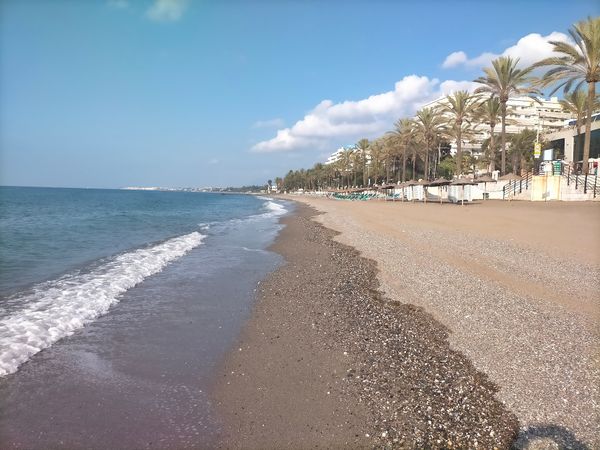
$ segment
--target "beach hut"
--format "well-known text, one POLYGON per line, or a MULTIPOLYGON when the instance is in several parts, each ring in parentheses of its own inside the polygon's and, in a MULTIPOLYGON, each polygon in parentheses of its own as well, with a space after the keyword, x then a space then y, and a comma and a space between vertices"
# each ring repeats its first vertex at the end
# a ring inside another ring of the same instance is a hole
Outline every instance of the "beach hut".
POLYGON ((473 181, 465 178, 452 181, 449 186, 448 194, 448 198, 451 202, 456 203, 461 202, 461 205, 464 205, 464 200, 472 201, 472 192, 470 188, 471 186, 477 183, 473 181), (464 188, 469 187, 466 189, 464 188))
POLYGON ((406 183, 400 183, 394 187, 396 188, 394 189, 399 190, 400 193, 397 195, 400 197, 401 201, 404 201, 405 197, 405 191, 406 183))
POLYGON ((403 182, 404 186, 403 189, 405 190, 406 194, 406 199, 409 201, 414 201, 414 186, 416 185, 417 181, 413 180, 411 180, 404 183, 403 182))
POLYGON ((395 200, 396 196, 394 190, 395 190, 397 186, 393 184, 384 184, 380 186, 377 188, 381 191, 385 191, 384 194, 385 195, 384 199, 387 200, 395 200))
POLYGON ((420 180, 413 185, 414 192, 415 190, 414 197, 415 199, 426 203, 427 199, 427 187, 428 187, 430 183, 428 181, 424 180, 420 180))
POLYGON ((446 186, 450 184, 450 181, 443 178, 438 178, 429 183, 429 186, 438 188, 438 194, 439 200, 441 205, 443 200, 442 193, 442 186, 446 186))

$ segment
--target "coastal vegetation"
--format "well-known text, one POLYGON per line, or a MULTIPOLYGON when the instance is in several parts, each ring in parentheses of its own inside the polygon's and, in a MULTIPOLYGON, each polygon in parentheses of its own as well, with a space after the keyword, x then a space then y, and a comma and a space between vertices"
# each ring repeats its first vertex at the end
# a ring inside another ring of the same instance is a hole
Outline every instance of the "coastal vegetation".
POLYGON ((538 103, 543 88, 552 87, 550 95, 563 88, 564 98, 560 103, 563 109, 574 117, 578 132, 585 124, 585 134, 583 146, 583 168, 587 173, 590 148, 592 115, 600 107, 594 84, 600 80, 600 16, 575 23, 569 33, 574 43, 551 41, 554 51, 558 56, 541 60, 528 67, 521 67, 519 58, 501 56, 493 60, 490 67, 483 68, 484 74, 474 80, 479 86, 472 93, 462 90, 451 93, 434 107, 425 107, 417 111, 414 117, 402 117, 395 122, 394 129, 372 140, 361 139, 353 146, 345 148, 334 161, 328 164, 317 163, 313 168, 289 171, 283 178, 276 179, 276 187, 283 190, 341 188, 400 182, 418 178, 430 180, 440 177, 450 177, 479 172, 492 172, 499 166, 501 174, 531 169, 534 163, 533 152, 535 142, 543 145, 543 135, 531 129, 525 129, 515 134, 507 134, 507 125, 511 124, 509 98, 528 96, 538 103), (473 144, 477 133, 485 132, 487 136, 479 146, 471 146, 466 150, 465 143, 473 144), (535 76, 541 66, 550 68, 540 76, 535 76), (497 124, 500 128, 498 143, 497 124), (450 152, 453 145, 457 151, 450 152))

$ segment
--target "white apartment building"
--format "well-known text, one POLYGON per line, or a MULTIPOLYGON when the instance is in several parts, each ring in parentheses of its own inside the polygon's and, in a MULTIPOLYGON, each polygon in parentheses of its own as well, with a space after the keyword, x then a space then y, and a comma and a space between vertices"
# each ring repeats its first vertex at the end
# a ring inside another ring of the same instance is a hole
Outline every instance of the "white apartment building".
POLYGON ((343 152, 349 149, 353 149, 353 146, 342 146, 329 156, 325 163, 323 164, 328 165, 332 164, 336 162, 340 159, 343 152))
MULTIPOLYGON (((539 130, 540 134, 549 134, 563 129, 572 117, 569 113, 564 112, 559 102, 557 97, 552 97, 548 100, 538 96, 537 101, 530 97, 516 97, 508 99, 507 106, 507 119, 506 132, 509 134, 516 134, 527 128, 534 130, 539 130)), ((463 148, 474 153, 480 152, 482 142, 490 136, 489 126, 482 124, 476 128, 476 134, 471 142, 465 142, 463 148)), ((448 102, 446 97, 442 97, 422 106, 429 108, 438 106, 448 102)), ((501 124, 499 119, 494 130, 495 134, 499 134, 501 130, 501 124)), ((451 153, 455 155, 456 149, 456 144, 452 142, 452 148, 451 153)))

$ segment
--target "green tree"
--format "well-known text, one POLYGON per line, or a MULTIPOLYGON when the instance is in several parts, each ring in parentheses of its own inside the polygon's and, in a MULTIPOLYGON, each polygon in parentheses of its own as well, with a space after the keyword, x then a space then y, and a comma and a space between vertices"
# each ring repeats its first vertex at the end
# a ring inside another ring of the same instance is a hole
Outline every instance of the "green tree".
POLYGON ((494 96, 490 96, 479 104, 476 113, 476 117, 478 121, 489 126, 489 132, 490 134, 488 147, 489 151, 488 160, 490 164, 488 169, 491 173, 495 170, 496 152, 497 146, 495 140, 495 127, 501 115, 501 106, 498 98, 494 96))
POLYGON ((494 139, 490 135, 490 137, 484 140, 481 147, 483 154, 482 160, 487 164, 490 172, 494 171, 496 166, 500 166, 501 161, 499 160, 500 154, 500 143, 494 139))
POLYGON ((516 134, 510 135, 509 139, 510 145, 509 153, 511 157, 511 171, 517 175, 521 170, 528 171, 533 167, 533 154, 534 144, 537 138, 537 131, 530 129, 525 129, 516 134))
POLYGON ((362 171, 362 186, 367 186, 367 173, 368 155, 370 144, 369 139, 364 139, 359 140, 355 146, 355 150, 357 163, 357 167, 361 165, 362 171))
MULTIPOLYGON (((414 146, 414 131, 415 125, 414 121, 408 118, 401 118, 394 123, 395 129, 386 133, 391 137, 398 147, 402 156, 402 174, 401 181, 406 182, 406 170, 407 154, 409 147, 414 146)), ((413 159, 413 178, 414 176, 414 163, 416 158, 413 159)))
POLYGON ((455 158, 450 155, 448 155, 441 160, 438 165, 437 172, 438 170, 438 175, 444 178, 451 179, 455 173, 456 165, 455 158))
POLYGON ((462 144, 464 139, 472 135, 472 120, 477 109, 479 97, 471 94, 467 91, 457 91, 446 97, 447 103, 443 103, 440 108, 440 112, 447 118, 447 123, 450 136, 456 141, 457 148, 456 159, 457 168, 456 173, 460 175, 462 172, 462 144))
POLYGON ((342 173, 346 175, 346 182, 345 186, 350 186, 350 177, 352 173, 353 169, 353 156, 354 150, 350 148, 347 148, 342 151, 340 158, 341 166, 342 173))
POLYGON ((532 67, 521 69, 518 68, 519 58, 514 59, 509 56, 502 56, 492 61, 492 67, 484 68, 485 76, 478 78, 474 81, 483 85, 474 90, 476 94, 481 93, 487 93, 497 97, 500 103, 501 129, 501 150, 502 154, 501 165, 501 171, 503 175, 506 171, 506 127, 507 105, 508 99, 515 96, 536 94, 540 92, 533 87, 527 85, 531 80, 530 75, 533 69, 532 67))
MULTIPOLYGON (((432 149, 436 148, 442 134, 446 129, 444 125, 446 120, 439 110, 435 108, 423 108, 417 112, 414 122, 417 139, 421 142, 424 155, 424 179, 430 179, 430 156, 432 149)), ((413 175, 414 177, 414 168, 413 175)))
POLYGON ((275 186, 279 192, 283 187, 283 179, 280 177, 275 177, 275 186))
POLYGON ((381 174, 382 167, 385 163, 384 160, 385 154, 383 150, 383 143, 381 139, 377 139, 372 142, 370 147, 371 169, 371 174, 373 181, 376 185, 379 181, 379 178, 381 174))
POLYGON ((539 83, 543 86, 556 85, 551 93, 555 92, 562 87, 565 93, 572 89, 577 90, 586 82, 588 88, 587 97, 587 108, 585 124, 585 135, 583 155, 583 168, 587 175, 589 169, 588 164, 590 150, 592 114, 596 97, 595 90, 595 85, 600 79, 600 17, 590 18, 573 25, 569 33, 576 45, 567 42, 551 41, 553 51, 561 56, 547 58, 536 63, 533 67, 554 66, 545 73, 539 83))

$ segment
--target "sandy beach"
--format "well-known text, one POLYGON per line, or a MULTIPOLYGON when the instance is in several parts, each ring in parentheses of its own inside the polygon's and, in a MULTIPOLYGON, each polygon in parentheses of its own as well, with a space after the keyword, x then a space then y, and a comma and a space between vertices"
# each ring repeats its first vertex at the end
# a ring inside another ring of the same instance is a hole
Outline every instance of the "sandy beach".
POLYGON ((258 286, 256 308, 237 345, 225 362, 215 390, 216 403, 227 423, 222 448, 372 447, 382 445, 410 448, 456 446, 508 447, 516 437, 516 448, 596 448, 600 445, 599 406, 599 237, 600 209, 597 204, 544 204, 491 202, 464 207, 383 202, 350 202, 294 196, 323 213, 317 215, 303 207, 285 221, 287 225, 274 247, 288 262, 258 286))

